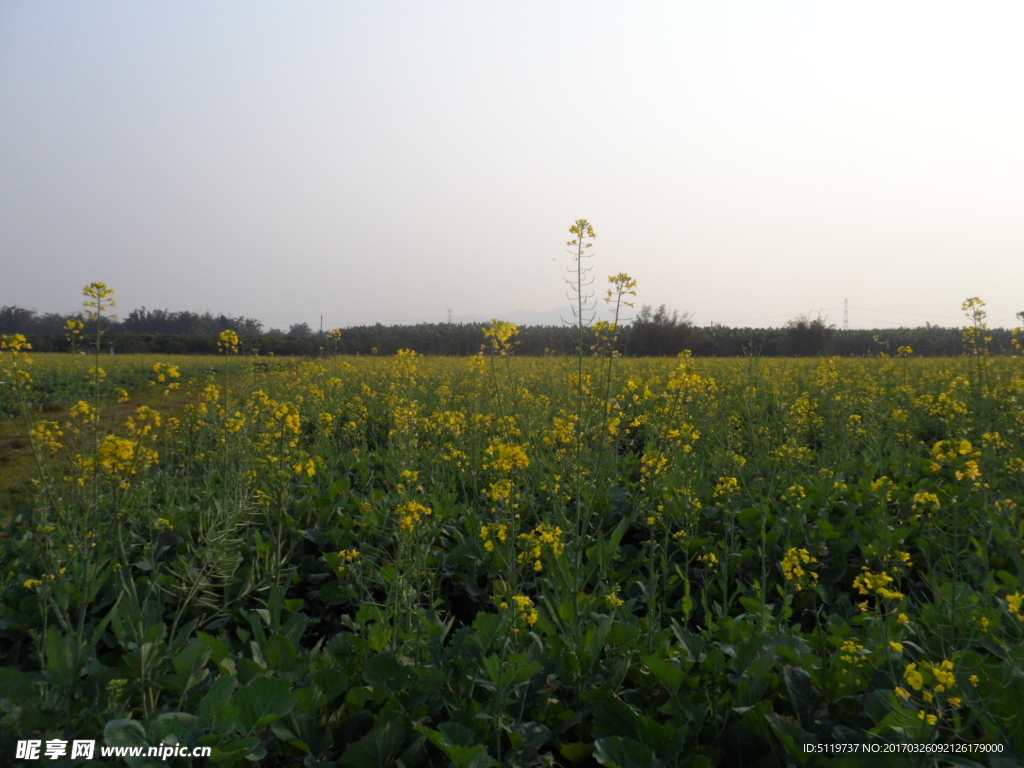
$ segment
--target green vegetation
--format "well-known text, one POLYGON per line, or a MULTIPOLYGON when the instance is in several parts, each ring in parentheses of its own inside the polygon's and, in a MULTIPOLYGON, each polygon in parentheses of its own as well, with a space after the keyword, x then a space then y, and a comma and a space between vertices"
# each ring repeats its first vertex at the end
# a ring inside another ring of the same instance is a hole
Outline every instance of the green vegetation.
MULTIPOLYGON (((958 754, 962 765, 1004 765, 1024 754, 1024 588, 1024 532, 1019 507, 1024 491, 1024 372, 1019 358, 989 356, 982 304, 969 300, 967 356, 919 360, 907 346, 894 358, 761 359, 618 358, 616 324, 594 324, 576 356, 517 357, 515 325, 495 321, 480 338, 488 353, 466 358, 423 357, 413 353, 304 361, 246 356, 235 330, 220 333, 218 358, 121 358, 44 355, 30 365, 23 337, 2 337, 6 407, 18 414, 37 483, 29 503, 7 512, 0 541, 0 754, 14 754, 14 738, 102 738, 108 743, 210 745, 217 765, 398 766, 703 766, 862 765, 864 756, 825 758, 806 753, 803 744, 980 745, 985 751, 958 754)), ((873 756, 871 765, 936 765, 934 756, 898 752, 873 756)), ((612 307, 625 306, 636 284, 624 273, 610 279, 612 307)), ((100 324, 109 288, 95 283, 89 295, 100 324)), ((593 236, 586 222, 575 223, 577 237, 593 236)), ((582 266, 573 289, 586 292, 582 266)))
POLYGON ((487 754, 508 764, 619 762, 624 753, 647 765, 736 765, 768 755, 782 765, 803 740, 982 741, 1022 750, 1021 551, 1024 547, 1019 512, 1024 464, 1017 406, 1024 384, 1018 360, 850 360, 624 361, 587 357, 578 416, 579 375, 561 359, 425 359, 406 353, 393 358, 297 363, 262 371, 259 360, 221 358, 218 372, 182 386, 187 405, 174 416, 146 406, 115 430, 82 404, 32 427, 43 486, 31 509, 8 521, 3 539, 3 733, 94 737, 112 722, 134 718, 154 744, 169 733, 183 742, 209 744, 224 765, 266 751, 266 764, 293 764, 306 754, 341 764, 488 764, 487 754))

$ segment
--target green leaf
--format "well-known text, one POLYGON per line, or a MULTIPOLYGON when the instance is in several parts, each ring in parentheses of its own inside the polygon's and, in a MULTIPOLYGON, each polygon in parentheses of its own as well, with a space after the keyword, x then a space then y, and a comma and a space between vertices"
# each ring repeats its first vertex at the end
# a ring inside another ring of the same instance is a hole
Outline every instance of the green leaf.
POLYGON ((180 652, 172 660, 178 675, 175 681, 177 690, 184 692, 204 681, 210 672, 205 667, 211 656, 211 648, 201 641, 193 641, 180 652))
POLYGON ((482 661, 484 668, 492 682, 498 685, 501 683, 502 673, 502 667, 500 658, 496 655, 492 655, 488 657, 485 657, 482 661))
POLYGON ((684 741, 684 731, 677 727, 659 724, 651 717, 642 714, 637 725, 639 740, 643 745, 650 747, 659 758, 671 762, 682 749, 684 741))
POLYGON ((148 746, 149 741, 144 727, 140 722, 128 719, 117 719, 108 722, 104 729, 104 740, 107 746, 116 747, 148 746))
POLYGON ((367 683, 376 689, 383 691, 393 698, 397 698, 400 692, 404 690, 412 675, 392 654, 381 654, 367 661, 364 667, 363 676, 367 683))
POLYGON ((594 757, 600 764, 615 768, 665 768, 665 764, 655 756, 651 749, 631 739, 615 736, 595 741, 594 757))
POLYGON ((391 765, 399 754, 406 740, 407 731, 395 721, 388 721, 375 727, 358 741, 348 746, 341 758, 341 763, 355 766, 357 768, 386 768, 391 765))
POLYGON ((669 661, 653 655, 646 655, 642 657, 644 663, 671 696, 677 695, 682 684, 686 677, 685 673, 669 661))
MULTIPOLYGON (((148 747, 150 742, 143 725, 138 721, 123 719, 109 721, 104 729, 104 742, 109 747, 148 747)), ((146 755, 147 750, 143 748, 143 756, 127 757, 122 758, 130 768, 155 768, 161 765, 160 758, 151 758, 146 755)))
POLYGON ((560 745, 559 750, 560 755, 574 764, 581 762, 590 757, 593 751, 593 743, 574 742, 560 745))
POLYGON ((797 754, 801 744, 814 742, 814 738, 800 727, 798 722, 783 719, 773 712, 767 712, 765 718, 790 755, 797 754))
POLYGON ((639 717, 631 708, 607 690, 598 701, 594 708, 593 719, 593 732, 596 737, 602 737, 621 736, 629 738, 639 738, 639 717))
POLYGON ((312 685, 293 690, 297 698, 297 706, 299 711, 305 714, 315 714, 328 704, 329 700, 324 695, 319 687, 312 685))
POLYGON ((474 734, 473 730, 459 723, 453 722, 447 722, 439 725, 438 729, 447 739, 450 744, 461 746, 468 746, 472 745, 474 738, 474 734))
POLYGON ((586 657, 589 661, 591 665, 596 664, 599 659, 607 637, 611 629, 613 621, 613 615, 609 614, 598 625, 591 628, 584 637, 584 644, 586 651, 586 657))
POLYGON ((31 676, 17 669, 11 668, 0 668, 0 698, 10 700, 18 704, 23 704, 29 701, 33 696, 34 688, 31 676))
POLYGON ((322 669, 313 673, 312 678, 314 684, 323 694, 330 702, 343 695, 349 689, 349 684, 348 677, 340 671, 335 669, 322 669))
POLYGON ((279 731, 289 733, 288 743, 297 748, 315 755, 322 755, 333 748, 333 739, 331 733, 320 726, 315 718, 296 712, 294 712, 286 718, 275 723, 270 727, 277 735, 279 731))
POLYGON ((238 690, 232 698, 232 703, 238 707, 238 722, 243 732, 250 733, 266 726, 286 715, 295 707, 297 700, 286 681, 262 677, 253 680, 246 686, 238 690))
POLYGON ((193 676, 204 667, 211 657, 212 652, 210 647, 205 643, 197 641, 192 641, 172 659, 176 671, 181 675, 193 676))
POLYGON ((75 671, 73 641, 64 635, 55 627, 51 627, 45 636, 45 652, 46 656, 45 667, 49 677, 56 683, 65 685, 73 682, 78 677, 75 671))
POLYGON ((264 651, 265 658, 270 669, 283 673, 292 672, 296 663, 296 651, 294 646, 288 638, 281 635, 274 635, 268 639, 264 651))
POLYGON ((468 642, 486 652, 491 646, 500 633, 502 626, 502 619, 498 614, 479 612, 472 625, 474 632, 467 638, 468 642))
POLYGON ((223 746, 219 745, 213 747, 211 754, 211 760, 215 763, 233 763, 242 759, 261 759, 261 752, 265 753, 260 746, 260 739, 255 736, 237 739, 223 746))
POLYGON ((200 703, 199 712, 200 723, 207 726, 212 725, 218 714, 222 712, 230 699, 238 683, 234 676, 223 676, 214 681, 207 693, 200 703))
POLYGON ((543 665, 535 661, 531 661, 515 668, 510 679, 507 682, 508 685, 516 685, 530 679, 530 678, 544 670, 543 665))
POLYGON ((466 742, 473 738, 473 732, 464 726, 454 723, 446 723, 440 727, 446 731, 442 733, 428 728, 420 724, 415 724, 415 729, 436 746, 455 764, 456 768, 491 768, 498 764, 487 752, 486 747, 479 745, 470 746, 466 742))
POLYGON ((198 718, 194 715, 183 712, 170 712, 159 715, 155 722, 151 724, 151 731, 154 742, 164 742, 168 737, 172 737, 172 742, 185 743, 191 742, 196 737, 200 735, 198 718))
POLYGON ((821 722, 828 717, 828 707, 823 693, 815 687, 809 673, 804 668, 785 665, 783 669, 784 680, 797 710, 801 724, 806 728, 813 730, 813 726, 821 722))

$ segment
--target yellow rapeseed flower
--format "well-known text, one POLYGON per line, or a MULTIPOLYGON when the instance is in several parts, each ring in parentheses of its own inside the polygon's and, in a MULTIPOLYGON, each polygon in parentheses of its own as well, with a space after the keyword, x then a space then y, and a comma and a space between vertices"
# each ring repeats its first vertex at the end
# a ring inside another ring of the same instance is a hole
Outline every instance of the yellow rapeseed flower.
POLYGON ((908 684, 915 690, 921 690, 924 683, 923 675, 921 673, 917 668, 917 663, 909 663, 906 667, 904 677, 908 684))

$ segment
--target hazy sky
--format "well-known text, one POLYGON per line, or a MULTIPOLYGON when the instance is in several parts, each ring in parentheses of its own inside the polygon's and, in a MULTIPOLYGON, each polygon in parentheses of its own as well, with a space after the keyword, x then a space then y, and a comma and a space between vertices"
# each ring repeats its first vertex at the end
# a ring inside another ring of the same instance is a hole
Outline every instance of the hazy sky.
POLYGON ((592 263, 598 283, 623 270, 639 280, 639 301, 689 311, 699 324, 777 325, 808 311, 840 326, 847 297, 852 327, 963 323, 959 304, 974 294, 987 300, 992 325, 1011 325, 1024 304, 1024 48, 1022 3, 868 2, 539 2, 59 2, 3 0, 0 14, 0 302, 62 313, 80 306, 82 285, 99 279, 115 287, 122 310, 141 306, 247 315, 279 328, 301 320, 335 327, 366 322, 414 322, 517 310, 552 310, 564 306, 567 229, 575 218, 588 217, 598 233, 592 263))

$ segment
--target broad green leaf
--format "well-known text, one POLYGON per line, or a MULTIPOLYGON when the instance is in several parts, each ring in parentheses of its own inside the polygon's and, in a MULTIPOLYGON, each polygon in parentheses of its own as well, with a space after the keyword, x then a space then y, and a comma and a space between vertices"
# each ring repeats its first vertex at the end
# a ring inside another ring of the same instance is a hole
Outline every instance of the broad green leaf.
POLYGON ((402 726, 392 720, 374 727, 371 731, 358 741, 347 746, 341 758, 341 764, 352 765, 356 768, 388 768, 400 753, 406 740, 407 732, 402 726))
POLYGON ((788 690, 796 707, 801 724, 808 729, 825 719, 828 715, 828 707, 823 693, 813 685, 813 681, 809 673, 801 667, 786 665, 783 669, 784 679, 788 690))
POLYGON ((161 743, 169 739, 171 743, 187 743, 192 741, 201 734, 199 719, 194 715, 183 712, 170 712, 159 715, 155 722, 150 724, 150 732, 154 741, 161 743))
POLYGON ((237 679, 233 676, 223 676, 215 680, 200 703, 199 716, 201 723, 208 726, 212 724, 217 716, 225 707, 229 701, 237 685, 237 679))
POLYGON ((128 747, 149 745, 149 740, 144 727, 140 722, 128 719, 118 719, 108 722, 104 729, 104 740, 107 746, 128 747))
POLYGON ((491 768, 498 764, 487 752, 486 747, 479 745, 470 746, 464 743, 455 743, 450 734, 454 735, 462 742, 473 737, 473 731, 458 724, 446 723, 443 727, 447 726, 445 733, 432 730, 420 724, 416 724, 415 729, 436 746, 455 764, 456 768, 491 768))
POLYGON ((484 668, 492 682, 497 686, 503 683, 507 684, 507 680, 502 679, 504 676, 502 668, 501 659, 496 655, 487 656, 482 661, 484 668))
POLYGON ((232 703, 238 707, 238 722, 243 733, 249 733, 264 727, 286 715, 295 707, 297 700, 286 681, 263 677, 259 677, 237 691, 232 698, 232 703))
POLYGON ((31 676, 17 669, 11 668, 0 668, 0 698, 8 699, 18 704, 23 704, 33 697, 34 689, 31 676))
MULTIPOLYGON (((151 743, 143 725, 138 721, 123 719, 109 721, 104 729, 104 743, 110 747, 148 747, 151 743)), ((160 758, 151 758, 144 754, 147 750, 143 749, 144 756, 122 757, 126 764, 131 768, 155 768, 161 765, 160 758)))
POLYGON ((559 750, 560 755, 574 764, 584 761, 592 755, 594 746, 592 743, 575 742, 560 745, 559 750))
POLYGON ((199 641, 192 641, 180 652, 173 659, 173 664, 179 675, 191 676, 204 667, 211 657, 212 650, 206 643, 199 641))
POLYGON ((596 737, 602 737, 621 736, 634 739, 639 738, 639 717, 631 708, 609 691, 605 691, 594 707, 593 720, 593 730, 596 737))
POLYGON ((264 655, 269 668, 280 673, 286 673, 292 671, 296 662, 296 651, 294 646, 288 638, 281 635, 274 635, 268 639, 264 649, 264 655))
POLYGON ((594 757, 598 762, 611 768, 665 768, 665 764, 654 755, 653 750, 631 739, 615 736, 595 741, 594 757))
POLYGON ((363 676, 367 683, 376 689, 386 692, 389 696, 396 698, 404 689, 411 677, 410 671, 400 664, 396 658, 390 654, 381 654, 367 661, 364 667, 363 676))
POLYGON ((324 695, 327 699, 331 701, 343 695, 349 689, 349 681, 347 676, 337 669, 322 669, 313 673, 312 678, 314 684, 324 695))
POLYGON ((459 723, 453 722, 447 722, 439 725, 438 729, 451 744, 461 746, 469 746, 473 744, 474 734, 473 730, 459 723))
POLYGON ((260 752, 264 752, 260 746, 260 739, 255 736, 251 736, 234 740, 226 744, 213 746, 211 757, 213 763, 234 763, 239 760, 246 759, 260 759, 260 752))
POLYGON ((644 663, 655 676, 670 695, 676 696, 686 676, 684 672, 666 659, 651 655, 646 655, 642 657, 644 663))

